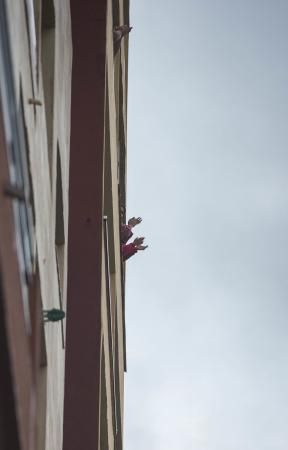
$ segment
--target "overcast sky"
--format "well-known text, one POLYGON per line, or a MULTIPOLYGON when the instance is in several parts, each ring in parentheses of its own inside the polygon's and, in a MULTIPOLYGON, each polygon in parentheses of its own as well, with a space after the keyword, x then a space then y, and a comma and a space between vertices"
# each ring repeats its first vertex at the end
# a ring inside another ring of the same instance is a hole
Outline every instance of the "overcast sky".
POLYGON ((125 386, 125 450, 288 450, 288 109, 288 0, 131 0, 131 23, 134 27, 130 35, 128 141, 128 216, 139 215, 144 219, 134 234, 146 236, 150 248, 127 261, 127 296, 126 303, 128 371, 125 386))

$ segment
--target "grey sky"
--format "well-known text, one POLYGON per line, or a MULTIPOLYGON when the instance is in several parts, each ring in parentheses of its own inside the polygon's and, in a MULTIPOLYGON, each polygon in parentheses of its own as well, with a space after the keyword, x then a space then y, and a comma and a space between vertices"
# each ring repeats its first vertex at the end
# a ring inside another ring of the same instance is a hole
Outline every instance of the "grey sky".
POLYGON ((131 22, 134 27, 130 37, 128 141, 128 215, 142 215, 143 223, 135 233, 147 237, 150 248, 127 262, 127 335, 128 369, 126 385, 125 450, 288 450, 288 176, 288 2, 283 0, 178 0, 131 0, 131 22))

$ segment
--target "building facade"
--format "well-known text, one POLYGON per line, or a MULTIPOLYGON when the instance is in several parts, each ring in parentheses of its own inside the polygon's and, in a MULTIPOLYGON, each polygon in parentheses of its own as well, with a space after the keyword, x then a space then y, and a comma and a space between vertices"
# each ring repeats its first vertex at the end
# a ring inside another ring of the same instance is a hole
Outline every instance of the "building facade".
POLYGON ((123 449, 124 373, 126 369, 125 334, 125 269, 121 260, 119 226, 125 219, 126 194, 127 92, 128 37, 124 38, 116 55, 113 40, 113 27, 129 23, 129 0, 24 0, 0 0, 0 307, 0 448, 6 450, 123 449), (53 320, 53 311, 60 315, 65 312, 64 320, 53 320))

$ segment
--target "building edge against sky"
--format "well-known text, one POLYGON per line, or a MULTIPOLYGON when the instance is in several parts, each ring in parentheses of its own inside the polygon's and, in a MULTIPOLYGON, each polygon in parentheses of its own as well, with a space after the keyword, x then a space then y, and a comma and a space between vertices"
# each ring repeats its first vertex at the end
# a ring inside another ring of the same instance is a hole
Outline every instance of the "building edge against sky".
POLYGON ((16 1, 0 0, 0 183, 0 346, 0 448, 4 450, 123 449, 123 417, 124 373, 126 369, 125 330, 125 268, 121 260, 119 229, 121 221, 125 220, 126 200, 127 86, 128 74, 128 37, 123 38, 120 51, 114 56, 113 27, 129 23, 129 0, 89 0, 82 2, 75 0, 34 0, 16 1), (43 311, 62 310, 67 314, 64 320, 43 322, 43 311))

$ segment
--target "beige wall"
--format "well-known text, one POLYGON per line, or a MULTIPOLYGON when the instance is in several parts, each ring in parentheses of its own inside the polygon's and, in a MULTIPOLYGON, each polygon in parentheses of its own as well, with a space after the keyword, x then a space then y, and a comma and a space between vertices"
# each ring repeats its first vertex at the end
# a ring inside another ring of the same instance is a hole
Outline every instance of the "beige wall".
MULTIPOLYGON (((123 308, 121 260, 119 226, 120 203, 118 184, 126 181, 119 178, 119 114, 123 114, 125 128, 124 132, 126 137, 126 104, 127 50, 128 42, 126 37, 122 42, 121 51, 114 58, 113 51, 113 0, 108 0, 107 17, 107 43, 106 76, 106 114, 105 127, 106 131, 105 151, 104 212, 108 222, 110 270, 111 306, 111 313, 113 341, 116 396, 118 404, 116 422, 121 431, 121 438, 123 439, 124 378, 124 352, 123 308), (121 85, 124 103, 120 104, 119 90, 121 85)), ((102 287, 102 336, 104 357, 101 362, 105 365, 105 384, 101 383, 101 388, 105 387, 108 405, 104 405, 106 417, 106 426, 103 426, 103 416, 101 432, 108 432, 109 450, 113 448, 113 442, 112 403, 111 370, 109 350, 109 328, 108 323, 109 319, 106 305, 107 299, 107 294, 105 286, 105 274, 104 272, 102 287)), ((123 2, 120 1, 119 15, 119 24, 123 24, 123 2)), ((105 248, 103 244, 103 270, 105 271, 105 248)), ((122 444, 118 442, 116 448, 120 449, 122 444)))
MULTIPOLYGON (((36 221, 35 228, 35 236, 41 283, 41 293, 44 309, 59 308, 60 301, 55 248, 56 193, 57 141, 59 145, 62 173, 65 240, 67 244, 68 214, 68 180, 69 158, 70 118, 70 101, 72 50, 70 22, 69 0, 55 0, 55 56, 54 101, 53 117, 52 121, 53 135, 50 149, 48 149, 47 138, 46 118, 41 59, 41 29, 40 14, 37 14, 38 8, 41 4, 40 0, 34 2, 37 6, 36 17, 36 33, 38 49, 36 60, 38 59, 38 77, 36 67, 30 68, 31 48, 28 36, 28 26, 25 13, 25 1, 21 0, 6 1, 7 7, 16 94, 20 103, 20 81, 22 87, 23 105, 28 142, 36 221), (30 98, 39 100, 43 106, 35 106, 28 103, 30 98), (49 168, 49 153, 50 151, 51 172, 49 168)), ((64 351, 62 347, 61 327, 59 323, 48 323, 45 328, 47 355, 47 415, 46 450, 60 450, 62 446, 63 387, 64 379, 64 351)), ((67 248, 66 243, 59 252, 60 268, 62 275, 63 283, 61 287, 64 304, 66 295, 66 270, 67 248)), ((33 7, 33 0, 26 0, 27 5, 33 7)), ((30 16, 33 24, 33 17, 30 9, 30 16)))

